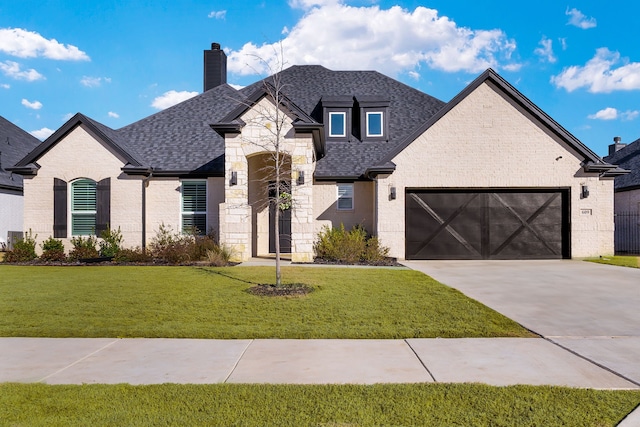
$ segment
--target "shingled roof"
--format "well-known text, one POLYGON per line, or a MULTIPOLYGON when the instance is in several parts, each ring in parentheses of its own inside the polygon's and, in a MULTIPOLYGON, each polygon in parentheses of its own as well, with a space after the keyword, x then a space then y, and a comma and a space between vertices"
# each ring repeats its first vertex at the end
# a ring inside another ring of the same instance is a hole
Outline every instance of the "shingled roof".
MULTIPOLYGON (((355 178, 363 176, 368 169, 378 166, 383 158, 410 135, 414 129, 426 121, 445 105, 444 102, 375 71, 333 71, 321 66, 313 65, 293 66, 282 71, 277 76, 282 92, 302 110, 319 122, 322 121, 320 102, 323 97, 350 96, 355 98, 375 96, 384 98, 389 101, 389 141, 364 142, 354 139, 350 142, 327 141, 325 156, 317 162, 315 175, 317 179, 344 178, 355 178)), ((241 90, 242 94, 248 97, 263 85, 265 81, 259 81, 241 90)), ((269 76, 266 81, 273 82, 274 78, 269 76)))
POLYGON ((0 116, 0 188, 12 190, 21 191, 23 187, 23 181, 22 176, 12 173, 5 169, 17 162, 35 148, 40 142, 39 140, 17 126, 0 116))
POLYGON ((616 177, 614 186, 617 191, 631 190, 640 188, 640 139, 638 139, 617 151, 611 155, 604 158, 607 162, 619 165, 619 167, 630 171, 629 174, 616 177))

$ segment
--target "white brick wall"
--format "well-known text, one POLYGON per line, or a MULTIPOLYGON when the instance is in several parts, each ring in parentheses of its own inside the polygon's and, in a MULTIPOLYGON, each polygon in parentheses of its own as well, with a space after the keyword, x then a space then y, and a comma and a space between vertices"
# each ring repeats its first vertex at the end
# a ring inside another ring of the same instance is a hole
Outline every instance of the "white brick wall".
POLYGON ((487 84, 483 84, 392 160, 398 167, 392 175, 379 178, 378 211, 378 234, 383 244, 391 247, 391 255, 404 259, 404 231, 405 187, 440 188, 571 188, 571 252, 573 257, 586 257, 613 253, 613 180, 599 180, 597 174, 584 174, 581 165, 582 158, 518 110, 487 84), (583 183, 590 188, 590 197, 580 199, 580 187, 583 183), (389 187, 397 187, 397 200, 388 200, 389 187), (584 215, 582 209, 591 209, 592 215, 584 215))
MULTIPOLYGON (((141 237, 141 179, 124 176, 120 169, 125 163, 90 135, 82 125, 74 129, 40 158, 37 163, 41 166, 36 177, 25 177, 24 184, 25 203, 24 220, 24 230, 32 229, 33 233, 38 235, 38 244, 53 234, 53 178, 59 178, 69 183, 78 178, 87 178, 97 181, 111 177, 111 228, 121 227, 125 246, 133 246, 140 245, 141 237)), ((63 240, 67 249, 70 249, 71 226, 69 221, 68 238, 63 240)))

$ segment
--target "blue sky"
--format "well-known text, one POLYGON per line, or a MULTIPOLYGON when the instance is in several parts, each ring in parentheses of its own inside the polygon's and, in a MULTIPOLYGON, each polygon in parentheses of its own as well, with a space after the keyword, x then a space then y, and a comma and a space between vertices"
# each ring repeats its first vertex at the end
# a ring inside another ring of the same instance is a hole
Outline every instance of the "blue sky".
POLYGON ((202 91, 202 52, 218 41, 229 56, 229 84, 246 85, 260 78, 267 71, 254 57, 274 61, 280 45, 287 64, 320 64, 332 69, 375 69, 447 102, 485 69, 490 66, 599 155, 605 155, 614 135, 629 143, 640 137, 640 51, 635 28, 640 4, 618 0, 563 3, 556 0, 539 0, 535 2, 493 1, 284 0, 255 2, 235 1, 167 0, 21 1, 0 0, 0 115, 42 139, 79 111, 115 129, 122 127, 202 91))

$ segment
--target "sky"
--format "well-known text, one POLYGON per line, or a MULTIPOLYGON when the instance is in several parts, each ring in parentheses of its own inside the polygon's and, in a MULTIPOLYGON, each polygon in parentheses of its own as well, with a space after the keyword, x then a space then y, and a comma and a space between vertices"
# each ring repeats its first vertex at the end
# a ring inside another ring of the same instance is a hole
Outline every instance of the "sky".
POLYGON ((267 0, 260 1, 142 0, 94 0, 90 2, 70 0, 0 0, 0 115, 39 138, 44 140, 78 111, 116 130, 202 92, 203 52, 217 41, 228 55, 228 82, 241 88, 278 69, 281 58, 286 65, 319 64, 334 70, 376 70, 447 102, 489 66, 597 154, 604 156, 615 135, 628 143, 640 138, 640 49, 636 25, 640 4, 626 0, 559 2, 555 0, 522 1, 410 0, 267 0))

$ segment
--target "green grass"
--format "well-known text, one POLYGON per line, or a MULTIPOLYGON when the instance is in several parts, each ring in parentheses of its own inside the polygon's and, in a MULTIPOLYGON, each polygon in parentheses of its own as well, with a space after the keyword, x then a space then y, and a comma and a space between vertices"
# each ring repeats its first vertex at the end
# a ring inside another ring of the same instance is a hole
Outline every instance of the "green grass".
POLYGON ((180 385, 170 384, 139 386, 123 385, 72 385, 54 386, 39 384, 20 384, 0 383, 0 424, 15 426, 163 426, 172 425, 195 426, 413 426, 546 426, 570 426, 593 427, 614 426, 640 402, 640 391, 612 391, 532 386, 493 387, 476 384, 406 384, 365 386, 361 385, 324 385, 310 386, 288 385, 180 385))
POLYGON ((640 257, 636 256, 611 256, 609 257, 592 258, 584 259, 587 261, 597 263, 619 266, 631 267, 636 268, 640 268, 640 257))
POLYGON ((1 265, 0 273, 0 336, 41 337, 137 337, 245 339, 250 338, 372 338, 383 339, 417 337, 525 337, 533 334, 504 316, 419 272, 409 270, 384 268, 366 269, 292 267, 283 268, 284 281, 288 283, 304 283, 315 287, 313 292, 301 298, 273 298, 253 296, 245 291, 255 283, 273 283, 274 269, 266 267, 242 267, 224 268, 109 266, 75 267, 17 266, 1 265))

